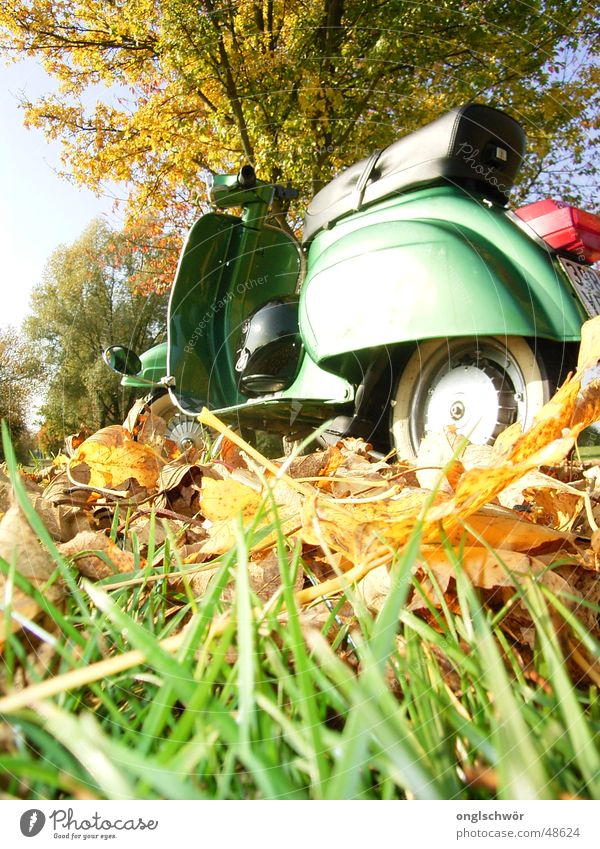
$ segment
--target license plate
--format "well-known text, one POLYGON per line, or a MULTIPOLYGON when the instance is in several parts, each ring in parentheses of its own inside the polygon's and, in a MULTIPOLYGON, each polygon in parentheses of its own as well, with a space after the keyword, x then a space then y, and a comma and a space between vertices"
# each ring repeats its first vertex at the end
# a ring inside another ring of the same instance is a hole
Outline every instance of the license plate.
POLYGON ((600 314, 600 275, 593 269, 588 266, 582 265, 567 259, 560 257, 559 261, 562 267, 567 274, 574 289, 590 318, 592 318, 600 314))

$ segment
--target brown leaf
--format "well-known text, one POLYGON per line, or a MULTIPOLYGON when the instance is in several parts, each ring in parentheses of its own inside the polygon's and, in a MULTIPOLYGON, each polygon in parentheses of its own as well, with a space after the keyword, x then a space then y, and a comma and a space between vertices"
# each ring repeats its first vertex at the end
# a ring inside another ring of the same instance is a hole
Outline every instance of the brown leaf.
POLYGON ((242 451, 236 444, 226 437, 223 437, 219 452, 219 456, 229 469, 247 468, 247 463, 242 451))
POLYGON ((6 512, 10 507, 12 499, 12 488, 9 477, 0 469, 0 513, 6 512))
MULTIPOLYGON (((248 565, 248 577, 251 590, 263 601, 268 601, 281 585, 281 574, 278 554, 273 548, 253 556, 248 565)), ((218 570, 208 568, 197 572, 190 576, 190 586, 195 597, 200 597, 205 594, 218 570)), ((222 601, 233 601, 235 594, 235 580, 231 579, 221 597, 222 601)), ((296 577, 294 588, 298 590, 302 587, 304 576, 301 568, 296 577)))
POLYGON ((600 418, 600 379, 597 378, 584 386, 577 398, 575 408, 573 412, 571 427, 576 427, 579 422, 578 432, 589 424, 597 422, 600 418))
MULTIPOLYGON (((164 520, 154 522, 154 543, 155 547, 160 547, 168 535, 167 526, 175 538, 184 526, 183 522, 171 520, 169 521, 164 520)), ((151 521, 148 515, 145 514, 136 518, 130 522, 128 528, 131 533, 135 533, 137 539, 141 547, 147 546, 149 542, 151 521)))
MULTIPOLYGON (((485 589, 492 589, 496 587, 513 587, 517 578, 543 570, 544 565, 532 558, 519 552, 498 549, 492 553, 487 549, 480 546, 465 546, 460 552, 460 564, 473 586, 485 589)), ((427 563, 438 580, 443 591, 447 588, 449 580, 455 578, 455 566, 441 547, 424 546, 421 555, 423 559, 427 563)))
MULTIPOLYGON (((514 511, 494 505, 486 505, 468 518, 465 523, 479 536, 483 537, 490 546, 506 550, 530 553, 539 553, 559 550, 563 548, 573 548, 571 536, 546 526, 535 524, 514 511)), ((479 544, 479 540, 469 533, 467 539, 470 544, 479 544)), ((457 530, 455 537, 460 536, 457 530)))
POLYGON ((325 450, 298 457, 293 460, 288 470, 289 476, 293 478, 311 478, 319 476, 329 463, 331 457, 335 452, 334 446, 328 446, 325 450))
MULTIPOLYGON (((483 590, 493 590, 497 588, 513 588, 518 581, 525 576, 538 573, 544 569, 546 564, 524 554, 506 550, 498 550, 493 553, 480 546, 465 546, 457 555, 463 571, 474 586, 483 590)), ((445 550, 438 546, 423 546, 419 556, 420 561, 426 563, 434 577, 442 593, 447 597, 450 587, 450 582, 456 581, 456 573, 453 561, 449 558, 445 550)), ((414 611, 426 609, 426 598, 436 607, 442 606, 439 593, 426 574, 420 582, 425 598, 418 592, 414 592, 409 608, 414 611)))
POLYGON ((64 542, 72 538, 80 532, 91 530, 90 522, 81 508, 68 505, 55 506, 41 495, 30 495, 30 499, 34 508, 43 521, 51 536, 57 541, 64 542))
MULTIPOLYGON (((328 451, 325 465, 321 469, 318 474, 324 478, 334 476, 337 470, 342 464, 344 460, 344 456, 338 444, 334 446, 330 446, 328 451)), ((317 486, 322 487, 328 487, 328 482, 324 480, 323 483, 317 483, 317 486)))
POLYGON ((600 621, 595 608, 600 606, 600 577, 598 573, 574 566, 561 567, 561 575, 568 580, 570 587, 570 593, 576 596, 581 600, 573 603, 573 611, 582 622, 586 628, 596 639, 600 639, 600 621))
POLYGON ((178 547, 178 551, 182 562, 186 564, 201 563, 207 560, 212 555, 207 555, 202 552, 203 539, 192 542, 186 543, 178 547))
POLYGON ((41 585, 50 577, 54 570, 54 565, 48 553, 41 545, 19 506, 13 505, 6 513, 0 523, 0 555, 10 564, 14 557, 16 567, 21 574, 37 586, 41 585))
POLYGON ((200 467, 194 464, 173 462, 164 466, 159 476, 158 485, 159 493, 166 492, 176 489, 185 480, 190 483, 200 484, 204 470, 200 467))
POLYGON ((70 541, 58 547, 62 554, 73 559, 74 564, 80 573, 89 578, 96 580, 102 579, 117 573, 128 573, 134 571, 135 565, 134 555, 121 549, 109 538, 101 532, 92 532, 86 531, 79 534, 70 541), (101 557, 94 552, 101 552, 109 558, 112 567, 101 557))
MULTIPOLYGON (((367 560, 386 547, 399 547, 404 544, 413 530, 416 519, 421 513, 430 493, 424 490, 403 489, 395 499, 387 498, 372 502, 340 504, 322 499, 306 500, 302 512, 302 539, 310 545, 326 544, 332 551, 341 553, 354 563, 367 560)), ((435 503, 444 504, 447 497, 438 492, 435 503)), ((434 537, 439 535, 439 527, 436 521, 434 537)))
POLYGON ((80 488, 68 479, 66 472, 63 472, 52 479, 43 492, 43 496, 45 500, 55 505, 67 505, 75 508, 84 506, 95 500, 97 496, 89 491, 80 488))
POLYGON ((557 482, 557 487, 527 488, 523 493, 525 501, 532 506, 531 515, 533 520, 561 531, 570 532, 583 509, 584 505, 583 495, 572 491, 568 491, 557 482))
POLYGON ((384 566, 379 566, 368 573, 358 585, 358 590, 362 596, 368 608, 372 612, 379 612, 386 600, 391 584, 391 580, 388 568, 384 566))
POLYGON ((159 451, 163 448, 166 437, 167 423, 163 417, 147 412, 142 412, 139 416, 137 430, 135 434, 137 442, 153 446, 159 451))
MULTIPOLYGON (((54 564, 47 551, 43 548, 19 506, 12 505, 0 522, 0 556, 10 564, 15 563, 15 567, 36 589, 42 589, 54 571, 54 564)), ((13 587, 11 604, 13 611, 29 619, 36 619, 41 612, 37 604, 17 587, 13 587)), ((50 588, 45 590, 47 597, 54 603, 58 602, 63 594, 62 586, 56 582, 50 588)), ((4 645, 6 630, 4 619, 4 613, 0 611, 0 650, 4 645)), ((0 599, 5 603, 4 596, 7 581, 4 575, 0 575, 0 599)), ((12 633, 17 631, 22 627, 17 620, 11 618, 10 629, 12 633)))
POLYGON ((79 432, 65 437, 65 450, 66 456, 70 458, 73 457, 79 447, 90 435, 90 430, 83 430, 79 432))
POLYGON ((500 783, 498 772, 491 767, 478 764, 473 765, 464 763, 463 768, 465 783, 471 788, 475 790, 482 790, 493 795, 497 794, 500 783))
MULTIPOLYGON (((251 589, 256 593, 261 600, 267 601, 282 584, 278 553, 275 549, 270 549, 264 552, 254 555, 249 563, 249 580, 251 589)), ((297 572, 294 589, 301 589, 305 577, 300 567, 297 572)))
MULTIPOLYGON (((213 578, 219 572, 218 568, 206 568, 192 574, 189 578, 190 589, 195 598, 202 598, 207 591, 213 578)), ((231 600, 231 592, 224 589, 224 594, 231 600)), ((177 582, 182 582, 179 578, 177 582)), ((222 600, 227 600, 224 596, 222 600)))
POLYGON ((147 402, 144 398, 140 398, 133 404, 128 413, 123 426, 134 436, 138 434, 142 423, 138 420, 141 413, 148 410, 148 406, 147 402))

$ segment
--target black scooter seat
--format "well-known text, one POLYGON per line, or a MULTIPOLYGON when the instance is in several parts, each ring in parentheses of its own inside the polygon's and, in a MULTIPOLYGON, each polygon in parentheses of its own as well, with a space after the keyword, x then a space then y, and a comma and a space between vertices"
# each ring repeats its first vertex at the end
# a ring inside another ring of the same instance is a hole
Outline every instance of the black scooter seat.
POLYGON ((308 243, 321 229, 327 229, 341 218, 394 194, 441 181, 448 181, 479 192, 493 201, 505 204, 525 153, 525 134, 519 123, 502 111, 481 104, 467 104, 457 108, 346 169, 317 193, 309 205, 304 220, 303 242, 308 243))

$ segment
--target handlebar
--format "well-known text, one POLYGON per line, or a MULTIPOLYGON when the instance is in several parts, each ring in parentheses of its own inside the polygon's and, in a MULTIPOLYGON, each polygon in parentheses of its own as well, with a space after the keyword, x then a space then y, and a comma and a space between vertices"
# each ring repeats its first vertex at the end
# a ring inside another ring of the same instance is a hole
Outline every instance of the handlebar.
MULTIPOLYGON (((252 165, 248 164, 242 166, 237 176, 237 183, 240 188, 245 189, 251 189, 256 187, 257 181, 256 173, 252 165)), ((298 190, 289 187, 278 185, 273 185, 274 195, 279 199, 289 201, 296 199, 299 195, 298 190)))
POLYGON ((236 175, 223 175, 211 174, 207 182, 208 195, 212 203, 219 208, 233 207, 260 200, 268 205, 275 198, 281 201, 289 202, 299 197, 299 191, 291 187, 266 183, 258 179, 253 166, 249 164, 244 164, 236 175))

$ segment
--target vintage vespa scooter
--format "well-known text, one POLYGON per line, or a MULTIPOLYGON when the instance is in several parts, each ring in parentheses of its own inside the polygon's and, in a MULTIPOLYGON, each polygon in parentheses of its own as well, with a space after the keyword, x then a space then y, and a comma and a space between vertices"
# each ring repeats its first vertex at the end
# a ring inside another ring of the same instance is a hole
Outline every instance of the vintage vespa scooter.
POLYGON ((314 197, 306 212, 302 244, 268 221, 274 196, 288 196, 291 190, 261 182, 248 164, 235 176, 215 176, 208 194, 217 211, 203 215, 193 226, 183 249, 170 299, 167 343, 138 356, 119 345, 105 351, 104 359, 130 385, 151 386, 151 411, 166 418, 168 434, 185 448, 198 438, 200 428, 194 417, 204 405, 234 426, 271 430, 294 440, 325 422, 330 439, 346 434, 364 436, 382 451, 394 446, 401 458, 412 459, 424 434, 452 425, 476 444, 488 443, 515 420, 526 428, 574 363, 582 322, 600 312, 600 277, 591 265, 600 259, 600 217, 549 199, 511 210, 506 201, 524 154, 525 137, 521 126, 507 114, 483 105, 468 103, 343 171, 314 197), (226 212, 241 207, 241 216, 226 212))

